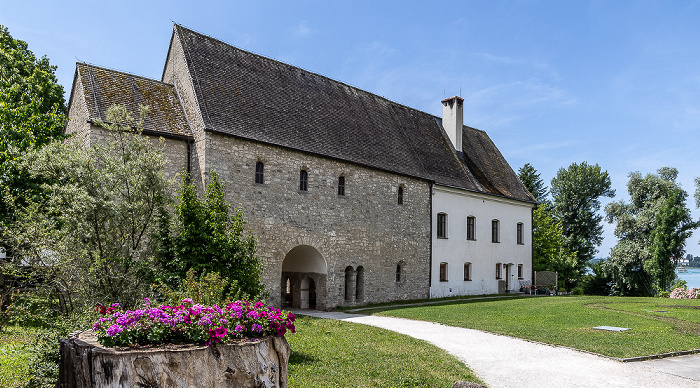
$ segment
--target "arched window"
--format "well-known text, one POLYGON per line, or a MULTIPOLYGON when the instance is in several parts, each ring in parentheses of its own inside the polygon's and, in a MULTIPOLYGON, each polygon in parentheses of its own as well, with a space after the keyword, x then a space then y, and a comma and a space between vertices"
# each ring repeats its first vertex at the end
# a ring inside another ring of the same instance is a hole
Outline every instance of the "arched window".
POLYGON ((397 202, 400 206, 401 205, 404 203, 404 190, 403 186, 399 186, 398 189, 397 202))
POLYGON ((437 238, 447 238, 447 214, 445 213, 438 213, 437 218, 437 238))
POLYGON ((362 302, 364 299, 364 269, 362 266, 358 266, 356 272, 356 294, 355 296, 356 302, 362 302))
POLYGON ((401 261, 397 263, 396 268, 395 279, 397 283, 406 281, 405 280, 405 273, 404 275, 405 263, 401 261))
POLYGON ((464 281, 471 281, 471 263, 465 263, 464 266, 464 281))
POLYGON ((300 169, 299 189, 301 191, 308 191, 308 173, 306 170, 302 169, 301 171, 300 169))
POLYGON ((448 279, 448 273, 447 271, 448 267, 448 263, 444 262, 442 262, 441 264, 440 262, 439 279, 441 281, 447 281, 448 279))
POLYGON ((493 220, 492 221, 492 243, 498 243, 500 242, 499 235, 499 220, 495 219, 493 220))
POLYGON ((355 294, 355 272, 352 266, 348 266, 345 270, 345 301, 352 301, 355 294))
POLYGON ((523 239, 523 223, 518 223, 517 226, 517 244, 522 245, 524 244, 523 239))
POLYGON ((338 179, 338 196, 345 196, 345 178, 344 176, 340 176, 338 179))
POLYGON ((256 163, 255 172, 255 183, 260 184, 264 184, 264 166, 263 162, 259 161, 256 163))
POLYGON ((467 240, 476 240, 475 235, 475 217, 473 216, 468 216, 467 219, 467 240))

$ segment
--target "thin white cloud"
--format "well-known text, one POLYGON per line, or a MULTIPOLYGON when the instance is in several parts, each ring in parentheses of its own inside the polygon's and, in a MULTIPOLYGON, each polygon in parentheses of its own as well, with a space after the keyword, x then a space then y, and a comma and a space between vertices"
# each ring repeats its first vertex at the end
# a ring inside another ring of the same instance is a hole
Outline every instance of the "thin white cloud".
POLYGON ((303 37, 307 36, 313 32, 313 31, 308 25, 306 21, 301 21, 297 26, 294 31, 294 35, 297 37, 303 37))

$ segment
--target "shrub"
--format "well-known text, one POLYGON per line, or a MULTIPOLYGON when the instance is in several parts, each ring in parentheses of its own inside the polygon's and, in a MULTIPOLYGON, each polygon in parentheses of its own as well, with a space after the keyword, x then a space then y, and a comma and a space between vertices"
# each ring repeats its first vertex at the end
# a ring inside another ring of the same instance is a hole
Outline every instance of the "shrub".
POLYGON ((670 298, 677 299, 700 299, 700 288, 692 288, 688 289, 680 288, 674 288, 670 294, 670 298))

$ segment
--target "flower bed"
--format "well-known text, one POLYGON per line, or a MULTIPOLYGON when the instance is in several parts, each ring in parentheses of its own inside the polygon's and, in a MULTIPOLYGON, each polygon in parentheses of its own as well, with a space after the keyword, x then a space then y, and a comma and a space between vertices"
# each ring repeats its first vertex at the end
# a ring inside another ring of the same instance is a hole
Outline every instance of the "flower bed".
POLYGON ((152 306, 150 300, 146 299, 142 309, 121 311, 116 303, 108 307, 96 306, 96 311, 102 315, 93 325, 99 343, 109 347, 171 343, 175 344, 186 343, 211 345, 216 343, 247 339, 254 341, 259 338, 270 336, 284 336, 287 330, 294 333, 295 329, 294 323, 295 317, 293 313, 266 306, 264 302, 253 303, 242 300, 227 304, 223 309, 217 305, 205 306, 195 304, 189 298, 183 300, 179 306, 152 306))
POLYGON ((692 288, 688 289, 680 288, 675 288, 671 293, 669 297, 676 299, 700 299, 700 288, 692 288))

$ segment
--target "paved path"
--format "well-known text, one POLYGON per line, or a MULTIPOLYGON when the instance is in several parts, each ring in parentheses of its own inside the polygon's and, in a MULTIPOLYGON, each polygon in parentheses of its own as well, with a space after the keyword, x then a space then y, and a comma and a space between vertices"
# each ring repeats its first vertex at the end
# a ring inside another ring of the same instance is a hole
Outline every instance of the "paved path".
POLYGON ((307 315, 375 326, 427 341, 447 351, 465 363, 491 388, 530 387, 560 387, 564 388, 585 387, 629 387, 700 388, 700 355, 683 356, 670 359, 625 363, 566 348, 547 345, 470 329, 451 327, 435 323, 397 318, 304 310, 293 310, 295 314, 307 315))

